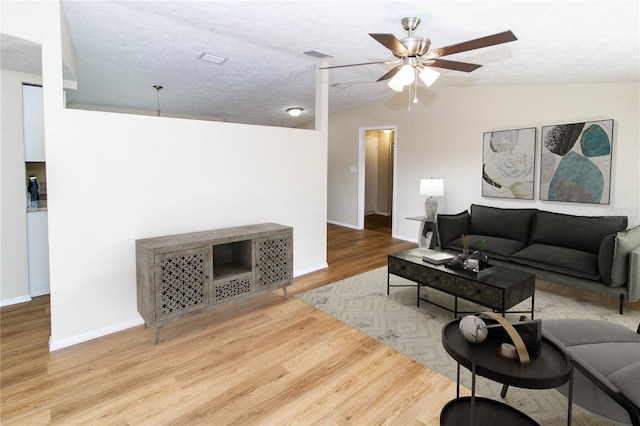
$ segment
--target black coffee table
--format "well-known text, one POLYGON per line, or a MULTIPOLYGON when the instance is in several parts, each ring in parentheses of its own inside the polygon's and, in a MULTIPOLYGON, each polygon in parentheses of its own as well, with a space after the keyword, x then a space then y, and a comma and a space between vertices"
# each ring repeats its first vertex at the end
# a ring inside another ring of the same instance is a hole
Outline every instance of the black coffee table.
MULTIPOLYGON (((537 424, 533 419, 501 402, 475 396, 475 380, 477 374, 505 385, 531 389, 544 389, 555 388, 562 385, 572 378, 572 365, 570 359, 558 348, 543 336, 540 355, 527 366, 522 366, 518 361, 504 358, 498 354, 499 342, 488 339, 478 344, 471 343, 464 339, 459 329, 460 320, 456 319, 443 327, 442 342, 446 351, 458 364, 457 377, 458 387, 456 398, 446 405, 441 414, 441 425, 473 424, 478 425, 492 425, 497 424, 524 425, 537 424), (472 372, 472 396, 460 398, 460 364, 472 372), (502 419, 495 424, 492 419, 502 419)), ((571 413, 572 403, 571 394, 572 384, 571 382, 568 406, 568 424, 571 425, 571 413)))
POLYGON ((401 286, 412 286, 414 285, 391 285, 389 281, 389 273, 415 282, 417 287, 417 307, 422 301, 435 305, 453 313, 455 318, 461 313, 472 313, 458 311, 458 297, 489 308, 503 315, 507 312, 516 313, 528 313, 534 320, 535 286, 535 274, 500 266, 494 266, 479 272, 475 272, 448 268, 444 265, 435 265, 421 260, 425 250, 421 248, 417 248, 388 255, 388 272, 387 295, 390 287, 401 286), (434 302, 422 296, 420 291, 422 287, 429 287, 454 296, 454 309, 434 302), (510 308, 531 297, 531 309, 527 311, 508 311, 510 308))

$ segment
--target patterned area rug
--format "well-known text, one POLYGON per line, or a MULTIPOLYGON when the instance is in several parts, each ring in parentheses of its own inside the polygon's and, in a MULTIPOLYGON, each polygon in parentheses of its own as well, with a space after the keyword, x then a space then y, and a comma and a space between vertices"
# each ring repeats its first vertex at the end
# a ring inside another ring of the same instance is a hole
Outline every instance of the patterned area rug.
MULTIPOLYGON (((441 343, 442 326, 453 319, 453 313, 423 302, 420 308, 416 307, 416 287, 391 287, 390 295, 386 295, 387 277, 387 267, 378 269, 299 294, 296 297, 398 351, 456 381, 456 363, 446 352, 441 343)), ((621 324, 635 331, 640 321, 640 312, 627 310, 624 315, 619 315, 616 307, 536 289, 535 302, 535 319, 583 318, 600 319, 621 324)), ((530 390, 511 387, 504 402, 527 414, 543 425, 567 425, 567 399, 555 390, 530 390)), ((573 425, 608 425, 612 423, 588 412, 573 404, 573 425)), ((476 380, 476 393, 500 401, 501 385, 484 378, 476 380)), ((428 298, 445 306, 453 306, 453 297, 432 289, 423 289, 428 298)), ((483 307, 459 299, 459 311, 484 311, 483 307)), ((472 375, 462 367, 461 374, 461 383, 470 388, 472 375)), ((521 311, 530 309, 530 300, 526 300, 512 309, 521 311)), ((390 284, 412 284, 411 282, 392 275, 390 284)), ((506 315, 512 321, 517 320, 520 314, 506 315)))

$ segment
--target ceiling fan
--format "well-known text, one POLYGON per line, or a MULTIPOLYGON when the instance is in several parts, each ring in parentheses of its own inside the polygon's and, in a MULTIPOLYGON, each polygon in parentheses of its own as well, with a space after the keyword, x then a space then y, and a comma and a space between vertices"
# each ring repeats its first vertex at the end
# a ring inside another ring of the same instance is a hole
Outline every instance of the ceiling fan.
POLYGON ((420 22, 420 18, 412 17, 404 17, 401 22, 408 36, 402 39, 398 39, 392 34, 386 34, 370 33, 369 35, 391 51, 398 60, 392 61, 381 61, 324 67, 320 69, 328 69, 375 64, 386 64, 393 63, 398 64, 376 81, 390 80, 387 85, 394 90, 400 92, 406 87, 417 81, 417 75, 429 88, 440 75, 433 67, 465 72, 471 72, 482 66, 476 64, 440 59, 445 56, 513 41, 517 40, 516 36, 510 31, 500 33, 436 49, 429 50, 431 42, 428 38, 418 37, 413 34, 420 22))

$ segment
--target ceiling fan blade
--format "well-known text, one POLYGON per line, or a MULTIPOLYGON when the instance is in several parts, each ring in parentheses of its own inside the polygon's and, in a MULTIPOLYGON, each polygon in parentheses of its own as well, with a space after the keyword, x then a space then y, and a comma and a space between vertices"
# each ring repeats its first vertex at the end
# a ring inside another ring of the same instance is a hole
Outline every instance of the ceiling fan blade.
POLYGON ((319 67, 318 69, 329 69, 340 68, 358 66, 374 64, 387 64, 395 62, 393 61, 386 60, 384 61, 379 61, 371 62, 359 63, 351 64, 339 65, 323 67, 319 67))
POLYGON ((457 53, 491 46, 517 40, 516 36, 510 30, 504 32, 456 44, 432 50, 426 53, 425 57, 435 56, 440 57, 457 53))
POLYGON ((481 65, 441 59, 436 59, 428 62, 432 62, 428 66, 447 69, 452 70, 466 72, 471 72, 481 67, 481 65))
POLYGON ((402 65, 398 65, 389 71, 377 80, 375 81, 381 81, 385 80, 390 79, 402 68, 402 65))
POLYGON ((393 54, 397 56, 407 56, 411 54, 393 34, 378 34, 370 33, 369 35, 377 41, 392 51, 393 54))

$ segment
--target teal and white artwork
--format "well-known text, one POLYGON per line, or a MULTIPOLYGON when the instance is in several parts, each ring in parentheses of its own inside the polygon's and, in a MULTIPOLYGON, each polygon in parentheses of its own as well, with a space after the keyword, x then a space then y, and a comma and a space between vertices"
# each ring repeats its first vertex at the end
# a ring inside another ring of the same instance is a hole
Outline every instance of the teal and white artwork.
POLYGON ((482 197, 490 197, 533 200, 534 194, 535 146, 536 128, 531 128, 486 132, 483 136, 483 144, 482 197))
POLYGON ((613 134, 613 120, 597 121, 549 126, 542 127, 542 140, 540 168, 540 200, 572 202, 598 204, 610 204, 611 159, 613 134))

